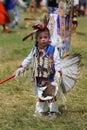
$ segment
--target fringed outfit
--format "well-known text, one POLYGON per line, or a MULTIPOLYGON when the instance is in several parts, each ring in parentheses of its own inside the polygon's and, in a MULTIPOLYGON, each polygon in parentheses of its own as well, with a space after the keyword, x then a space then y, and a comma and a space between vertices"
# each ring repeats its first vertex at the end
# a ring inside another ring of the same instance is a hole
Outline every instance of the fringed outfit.
MULTIPOLYGON (((66 93, 72 90, 75 86, 75 85, 79 72, 81 57, 81 55, 79 54, 75 54, 71 56, 66 56, 66 57, 61 59, 61 62, 60 59, 59 52, 57 48, 48 43, 45 48, 40 48, 39 49, 38 44, 36 41, 35 47, 31 50, 30 54, 26 57, 22 63, 21 68, 18 68, 16 72, 15 71, 15 76, 16 78, 22 75, 26 69, 26 67, 30 64, 31 64, 32 76, 32 78, 35 82, 35 95, 37 95, 38 99, 36 106, 35 114, 38 116, 38 113, 41 114, 41 112, 47 112, 49 111, 51 115, 59 112, 57 102, 57 97, 58 99, 57 93, 58 95, 59 93, 63 100, 64 103, 65 101, 64 93, 66 93)), ((44 22, 38 21, 38 23, 33 26, 34 31, 33 31, 23 38, 23 41, 37 32, 37 31, 47 29, 48 20, 46 18, 42 21, 44 22)), ((34 19, 27 18, 24 20, 34 20, 36 23, 36 20, 34 19)), ((38 41, 41 40, 42 36, 41 38, 40 36, 38 41)))
POLYGON ((56 103, 57 101, 56 97, 58 89, 58 87, 56 83, 55 84, 54 79, 55 71, 58 71, 59 72, 61 68, 60 63, 60 59, 58 51, 55 47, 49 44, 48 44, 46 48, 44 49, 40 49, 37 47, 33 48, 32 50, 26 59, 22 62, 22 66, 25 68, 26 67, 31 63, 32 69, 32 74, 33 78, 35 81, 35 94, 36 94, 38 98, 38 102, 36 104, 36 112, 47 112, 49 109, 51 113, 52 112, 58 112, 58 107, 56 103), (49 92, 52 91, 54 92, 49 92), (32 59, 32 63, 31 61, 32 59), (49 91, 48 89, 49 87, 49 91))

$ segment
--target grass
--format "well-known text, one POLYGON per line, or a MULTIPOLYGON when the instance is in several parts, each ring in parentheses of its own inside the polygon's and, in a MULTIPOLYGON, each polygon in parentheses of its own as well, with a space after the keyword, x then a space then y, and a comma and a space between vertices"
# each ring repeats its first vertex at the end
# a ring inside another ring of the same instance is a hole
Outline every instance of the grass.
MULTIPOLYGON (((30 81, 30 72, 27 72, 27 75, 23 78, 21 78, 17 81, 14 79, 4 83, 5 84, 0 85, 0 130, 52 130, 87 130, 87 42, 87 18, 85 17, 79 17, 79 23, 78 27, 77 34, 72 35, 71 44, 71 54, 74 53, 80 53, 82 56, 82 63, 80 75, 75 88, 71 92, 66 95, 67 100, 66 109, 62 106, 62 102, 60 98, 58 103, 60 108, 63 114, 56 119, 54 120, 49 120, 44 117, 38 118, 33 117, 35 106, 37 99, 34 95, 34 91, 33 93, 34 88, 31 82, 30 81)), ((26 28, 24 23, 23 22, 20 29, 16 29, 10 34, 4 34, 2 33, 2 29, 0 27, 0 81, 8 77, 14 73, 14 72, 21 63, 22 61, 28 54, 33 45, 33 41, 30 39, 24 42, 22 42, 22 38, 30 31, 28 28, 26 28)))

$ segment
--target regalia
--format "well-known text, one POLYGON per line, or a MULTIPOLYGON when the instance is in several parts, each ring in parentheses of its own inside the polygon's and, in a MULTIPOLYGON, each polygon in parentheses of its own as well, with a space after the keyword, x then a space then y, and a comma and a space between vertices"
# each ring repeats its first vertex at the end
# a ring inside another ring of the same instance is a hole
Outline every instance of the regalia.
POLYGON ((33 59, 31 65, 32 69, 30 70, 32 70, 33 78, 37 77, 41 78, 39 77, 44 78, 45 78, 51 81, 53 81, 53 77, 55 73, 55 67, 54 63, 53 56, 55 49, 55 47, 49 44, 48 45, 45 49, 41 49, 35 48, 36 51, 35 51, 33 55, 33 59))

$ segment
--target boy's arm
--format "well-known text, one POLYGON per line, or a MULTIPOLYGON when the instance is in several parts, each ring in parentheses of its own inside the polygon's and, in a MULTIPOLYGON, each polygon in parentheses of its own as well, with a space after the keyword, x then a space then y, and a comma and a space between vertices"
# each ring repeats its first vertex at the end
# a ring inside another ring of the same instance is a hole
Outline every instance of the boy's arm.
POLYGON ((54 55, 54 61, 55 67, 55 71, 58 71, 60 73, 62 67, 61 66, 61 61, 58 50, 59 49, 55 48, 54 55))
POLYGON ((33 54, 34 50, 33 48, 27 57, 26 57, 22 63, 15 72, 14 75, 15 73, 15 78, 17 78, 21 76, 22 76, 26 69, 25 68, 30 64, 33 57, 33 54))
POLYGON ((21 65, 24 69, 25 68, 30 64, 33 57, 33 51, 35 50, 32 49, 28 56, 24 59, 21 65))

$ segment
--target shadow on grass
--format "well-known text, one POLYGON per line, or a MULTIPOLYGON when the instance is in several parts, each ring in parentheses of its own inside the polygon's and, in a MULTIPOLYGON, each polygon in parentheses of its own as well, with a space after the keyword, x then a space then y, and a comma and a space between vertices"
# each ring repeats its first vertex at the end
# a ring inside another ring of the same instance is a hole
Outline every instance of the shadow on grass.
POLYGON ((59 108, 59 110, 62 114, 71 113, 87 113, 87 110, 85 109, 76 109, 72 110, 71 108, 68 108, 68 106, 61 105, 59 108))

